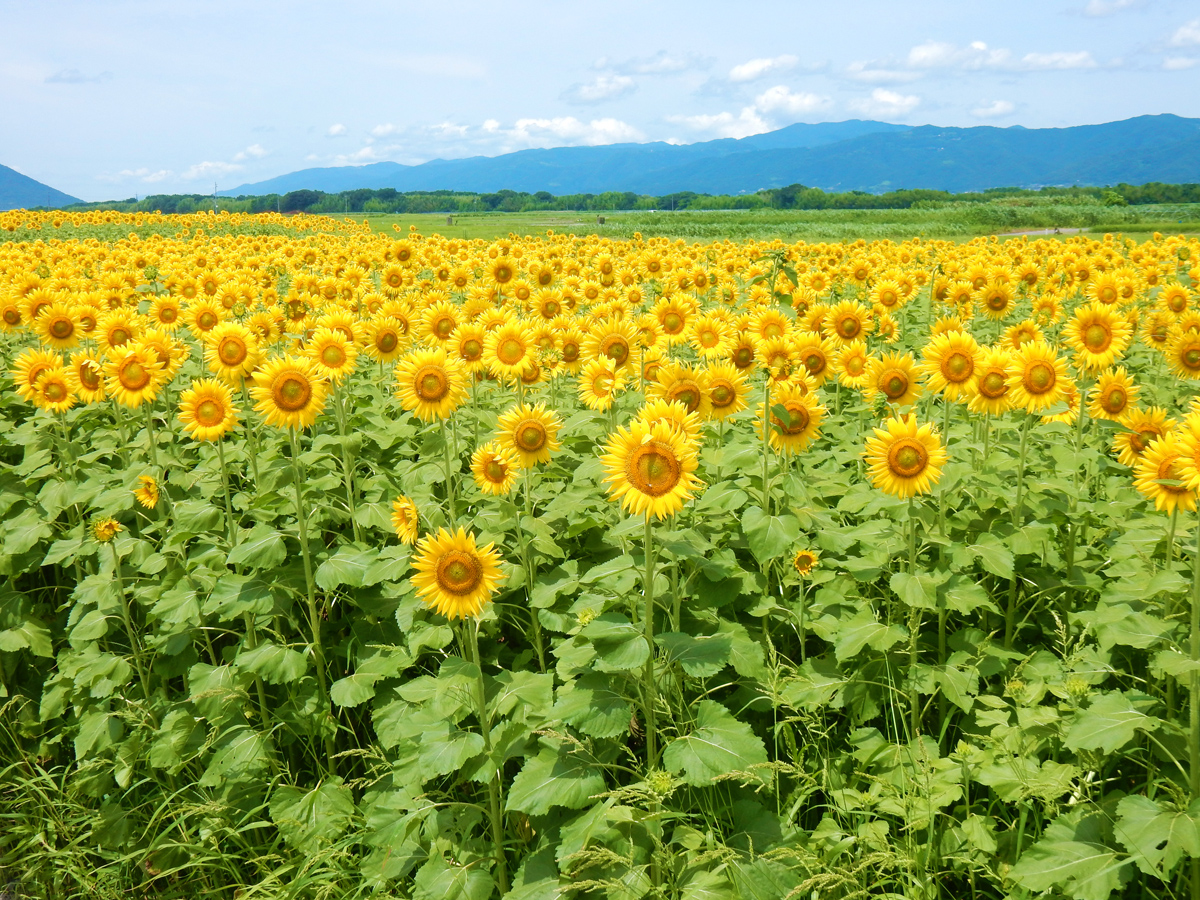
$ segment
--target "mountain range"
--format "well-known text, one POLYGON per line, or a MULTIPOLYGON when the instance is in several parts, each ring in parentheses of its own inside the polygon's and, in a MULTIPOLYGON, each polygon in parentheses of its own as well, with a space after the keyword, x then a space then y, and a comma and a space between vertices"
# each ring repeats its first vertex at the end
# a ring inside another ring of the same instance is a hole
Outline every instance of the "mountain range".
POLYGON ((829 191, 879 192, 921 188, 960 192, 1012 187, 1200 182, 1200 121, 1163 113, 1096 125, 1061 128, 905 126, 872 121, 852 120, 838 123, 796 124, 765 134, 681 145, 660 142, 526 150, 495 156, 433 161, 411 166, 387 161, 367 165, 306 169, 221 192, 225 196, 258 195, 306 189, 332 193, 359 188, 393 188, 399 191, 547 191, 555 195, 625 191, 658 196, 678 191, 718 194, 736 194, 799 183, 829 191))
POLYGON ((37 207, 57 208, 82 202, 77 198, 73 197, 26 176, 8 167, 0 165, 0 211, 15 209, 25 209, 37 207))

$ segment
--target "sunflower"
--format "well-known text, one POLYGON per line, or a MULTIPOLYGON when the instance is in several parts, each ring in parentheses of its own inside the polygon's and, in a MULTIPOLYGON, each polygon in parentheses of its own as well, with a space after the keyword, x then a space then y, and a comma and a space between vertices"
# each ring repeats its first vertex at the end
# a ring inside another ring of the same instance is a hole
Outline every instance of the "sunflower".
POLYGON ((720 420, 728 418, 746 408, 746 398, 750 389, 744 375, 733 365, 727 362, 710 365, 705 373, 708 388, 709 414, 712 418, 720 420))
POLYGON ((501 445, 499 441, 493 440, 479 447, 472 456, 471 469, 474 480, 483 492, 492 495, 507 495, 514 489, 519 472, 519 463, 515 453, 501 445))
POLYGON ((227 317, 228 312, 218 301, 205 299, 189 303, 184 314, 184 319, 188 327, 197 338, 202 339, 205 334, 211 331, 227 317))
POLYGON ((1151 442, 1134 468, 1134 486, 1140 493, 1153 500, 1158 511, 1170 513, 1181 507, 1186 511, 1194 511, 1196 507, 1196 491, 1183 482, 1183 467, 1186 457, 1183 445, 1174 433, 1169 433, 1151 442))
POLYGON ((709 397, 705 370, 677 364, 664 364, 659 368, 656 379, 646 385, 646 399, 661 399, 670 402, 680 402, 691 413, 696 413, 702 418, 708 418, 711 401, 709 397))
POLYGON ((901 354, 893 352, 870 360, 868 365, 864 394, 868 402, 874 403, 877 397, 882 394, 884 400, 891 406, 906 406, 916 401, 922 392, 918 379, 920 372, 914 359, 910 353, 901 354))
POLYGON ((905 296, 896 280, 884 279, 877 282, 870 291, 870 298, 875 309, 881 313, 890 313, 900 308, 905 300, 905 296))
POLYGON ((498 287, 503 287, 513 281, 517 274, 516 262, 506 256, 500 256, 491 262, 487 272, 490 281, 498 287))
POLYGON ((928 493, 941 478, 941 470, 948 458, 940 439, 931 424, 918 425, 915 415, 910 414, 903 418, 890 416, 881 427, 874 428, 874 436, 868 439, 864 455, 868 464, 871 480, 878 489, 902 498, 910 498, 916 494, 928 493))
POLYGON ((617 394, 623 386, 623 377, 610 358, 594 358, 586 364, 578 376, 577 388, 581 400, 588 408, 599 411, 606 411, 611 407, 617 394))
POLYGON ((121 405, 135 408, 154 399, 164 380, 164 371, 160 361, 154 350, 140 343, 135 343, 110 352, 105 363, 106 387, 108 395, 121 405))
POLYGON ((702 484, 694 475, 698 464, 694 444, 688 440, 669 421, 659 421, 652 426, 635 419, 627 429, 622 426, 609 438, 601 461, 607 472, 606 480, 610 499, 620 500, 624 509, 634 515, 654 516, 659 519, 675 514, 702 484))
POLYGON ((66 370, 67 378, 72 390, 83 403, 88 404, 98 402, 106 397, 103 375, 103 359, 93 350, 84 350, 72 354, 69 365, 66 370))
MULTIPOLYGON (((446 343, 460 323, 466 318, 462 309, 456 304, 446 299, 432 301, 421 316, 419 331, 420 335, 426 342, 437 345, 446 343)), ((439 291, 436 296, 445 298, 439 291)))
POLYGON ((1081 406, 1081 397, 1077 386, 1071 379, 1065 383, 1063 390, 1063 396, 1060 402, 1066 407, 1063 411, 1042 416, 1040 420, 1044 425, 1056 422, 1070 425, 1077 421, 1081 406))
POLYGON ((1007 283, 992 283, 987 285, 982 289, 980 297, 986 316, 993 320, 999 321, 1007 317, 1015 307, 1013 288, 1007 283))
POLYGON ((91 527, 92 534, 95 540, 100 543, 109 543, 123 530, 123 526, 115 519, 110 517, 104 517, 93 520, 91 527))
POLYGON ((368 322, 364 338, 365 350, 369 356, 381 363, 393 361, 399 356, 407 342, 407 336, 400 322, 393 317, 381 315, 368 322))
POLYGON ((921 368, 931 389, 944 395, 948 401, 958 400, 966 391, 973 378, 977 360, 981 352, 979 345, 972 336, 964 332, 949 332, 936 337, 921 351, 924 361, 921 368))
POLYGON ((60 366, 44 370, 37 378, 33 395, 32 402, 36 407, 55 413, 67 411, 75 405, 77 399, 71 387, 66 369, 60 366))
POLYGON ((513 407, 500 417, 497 424, 497 438, 501 445, 515 454, 521 467, 527 469, 550 460, 551 453, 558 450, 560 446, 557 436, 562 423, 555 413, 547 411, 543 403, 532 406, 525 404, 513 407))
POLYGON ((729 355, 729 362, 741 371, 747 371, 753 368, 757 359, 756 343, 751 335, 747 333, 740 333, 729 355))
POLYGON ((124 310, 116 310, 103 315, 97 326, 96 338, 102 349, 107 352, 124 346, 138 337, 141 328, 136 315, 124 310))
POLYGON ((501 558, 493 543, 477 548, 475 535, 460 528, 454 534, 440 527, 436 536, 426 535, 419 543, 413 565, 416 571, 411 580, 418 595, 426 605, 450 619, 460 619, 479 616, 501 582, 501 558))
POLYGON ((1013 408, 1022 408, 1033 413, 1038 413, 1065 399, 1067 386, 1071 383, 1068 377, 1065 363, 1047 343, 1039 341, 1029 343, 1010 353, 1007 380, 1010 402, 1013 408))
POLYGON ((1119 462, 1131 468, 1135 467, 1143 454, 1153 441, 1159 439, 1176 427, 1176 420, 1167 417, 1167 411, 1162 407, 1152 406, 1144 410, 1135 408, 1128 411, 1120 421, 1125 430, 1116 434, 1113 439, 1113 449, 1117 454, 1119 462))
POLYGON ((1031 341, 1045 340, 1042 330, 1033 320, 1027 319, 1005 329, 1000 339, 1001 346, 1015 350, 1031 341))
POLYGON ((159 327, 172 331, 176 330, 180 326, 181 308, 179 298, 169 295, 163 295, 156 298, 151 304, 149 310, 149 316, 156 322, 159 327))
POLYGON ((559 367, 562 371, 572 374, 577 373, 582 367, 584 363, 582 353, 583 334, 576 326, 570 325, 563 328, 557 336, 559 367))
MULTIPOLYGON (((802 451, 817 435, 820 425, 826 411, 813 394, 786 383, 773 391, 770 398, 771 407, 769 423, 769 442, 776 451, 786 455, 802 451), (780 415, 779 406, 786 410, 786 418, 780 415)), ((763 404, 759 403, 757 408, 756 421, 760 435, 764 416, 763 404)))
POLYGON ((814 332, 800 332, 795 337, 793 344, 793 351, 797 360, 804 368, 810 378, 819 386, 832 374, 831 360, 836 349, 833 342, 814 332))
POLYGON ((251 396, 257 401, 254 409, 264 416, 267 424, 282 428, 305 429, 312 426, 324 407, 328 392, 328 383, 320 376, 312 362, 306 358, 287 355, 265 361, 253 374, 255 385, 250 388, 251 396))
POLYGON ((1200 486, 1200 412, 1190 412, 1185 418, 1181 431, 1176 433, 1181 453, 1177 466, 1180 478, 1187 486, 1194 491, 1200 486))
POLYGON ((1077 364, 1091 371, 1097 371, 1110 367, 1127 349, 1132 333, 1132 327, 1110 307, 1094 303, 1088 306, 1077 308, 1070 321, 1063 328, 1063 339, 1075 352, 1077 364))
POLYGON ((396 393, 404 409, 414 413, 423 421, 448 418, 467 398, 467 373, 458 361, 448 356, 443 348, 433 350, 417 350, 404 357, 396 366, 395 375, 397 383, 396 393))
POLYGON ((692 324, 689 341, 698 355, 707 360, 726 357, 733 345, 734 338, 729 325, 724 318, 710 313, 699 318, 692 324))
POLYGON ((12 374, 14 385, 19 395, 28 402, 34 402, 38 378, 47 371, 64 366, 61 354, 41 349, 24 349, 15 359, 12 374))
POLYGON ((133 494, 138 503, 148 509, 153 509, 157 506, 160 494, 158 484, 155 478, 149 475, 140 475, 138 479, 138 487, 133 490, 133 494))
POLYGON ((594 324, 587 332, 580 350, 586 360, 604 357, 612 360, 617 369, 621 370, 636 362, 638 355, 638 331, 636 326, 628 320, 610 317, 594 324))
POLYGON ((251 374, 261 358, 256 337, 253 331, 238 322, 228 321, 214 326, 204 337, 204 359, 211 372, 235 385, 251 374))
POLYGON ((531 361, 535 360, 537 352, 532 332, 521 320, 515 320, 504 324, 486 334, 483 347, 483 358, 490 372, 498 378, 511 379, 519 378, 531 361))
POLYGON ((825 336, 833 342, 834 346, 839 348, 848 344, 865 338, 875 328, 871 309, 856 301, 844 300, 833 306, 826 317, 823 327, 825 336))
POLYGON ((806 577, 812 573, 819 561, 819 552, 809 549, 802 549, 797 551, 793 558, 793 565, 797 573, 802 577, 806 577))
POLYGON ((660 332, 667 343, 672 344, 686 339, 690 319, 694 312, 693 298, 683 296, 664 296, 657 301, 650 313, 658 320, 660 332))
POLYGON ((867 382, 868 370, 871 359, 865 341, 857 340, 846 344, 836 351, 832 363, 832 367, 840 383, 848 388, 857 389, 863 388, 867 382))
POLYGON ((319 327, 305 346, 305 354, 312 363, 318 375, 336 384, 342 381, 354 371, 358 355, 358 347, 342 330, 330 327, 319 327))
POLYGON ((1200 334, 1190 330, 1186 331, 1178 328, 1172 328, 1166 343, 1166 358, 1171 371, 1178 377, 1191 380, 1200 379, 1200 334))
POLYGON ((1164 310, 1177 317, 1189 310, 1191 303, 1191 298, 1189 292, 1182 284, 1172 283, 1162 288, 1157 299, 1158 305, 1164 310))
POLYGON ((394 530, 402 543, 412 545, 418 538, 420 520, 418 508, 413 500, 406 496, 401 496, 393 502, 391 521, 394 530))
POLYGON ((71 349, 79 344, 80 330, 77 313, 69 306, 61 302, 54 302, 44 309, 40 316, 33 320, 32 329, 38 336, 42 344, 58 350, 71 349))
POLYGON ((216 441, 238 425, 238 411, 233 402, 231 392, 228 386, 213 378, 192 381, 192 386, 180 394, 179 417, 185 429, 195 440, 216 441))
POLYGON ((688 440, 692 442, 699 442, 702 422, 697 414, 688 412, 682 403, 659 400, 649 400, 638 412, 637 420, 652 428, 657 422, 666 421, 688 440))
POLYGON ((1139 390, 1123 366, 1114 370, 1110 370, 1100 375, 1091 393, 1088 412, 1092 417, 1106 419, 1119 422, 1137 402, 1139 390))

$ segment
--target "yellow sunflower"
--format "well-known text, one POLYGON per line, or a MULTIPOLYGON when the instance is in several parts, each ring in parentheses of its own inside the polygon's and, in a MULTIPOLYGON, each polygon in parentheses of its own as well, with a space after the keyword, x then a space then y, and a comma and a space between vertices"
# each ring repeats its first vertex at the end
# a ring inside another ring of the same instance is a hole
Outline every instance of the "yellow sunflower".
POLYGON ((1119 462, 1133 469, 1150 444, 1173 430, 1177 424, 1175 420, 1167 417, 1167 410, 1162 407, 1152 406, 1146 409, 1131 409, 1121 420, 1121 424, 1126 430, 1116 434, 1113 439, 1113 449, 1117 454, 1119 462))
POLYGON ((539 464, 549 462, 552 452, 559 450, 560 445, 557 436, 562 423, 555 413, 546 411, 544 403, 534 405, 522 404, 510 409, 499 418, 497 425, 497 438, 503 447, 515 453, 522 468, 532 468, 539 464))
POLYGON ((215 441, 238 425, 238 410, 233 401, 231 391, 227 385, 211 378, 193 381, 192 386, 180 394, 179 409, 179 419, 188 433, 196 440, 215 441))
POLYGON ((331 327, 319 327, 305 345, 305 353, 319 375, 334 383, 340 383, 352 373, 356 365, 358 354, 358 348, 355 342, 346 336, 343 330, 331 327))
POLYGON ((150 348, 135 342, 111 351, 104 366, 107 392, 117 403, 133 408, 139 407, 142 403, 152 401, 156 396, 162 384, 164 372, 157 354, 150 348))
POLYGON ((406 496, 401 496, 393 502, 391 522, 398 537, 402 543, 412 545, 417 539, 419 531, 420 518, 418 509, 414 501, 406 496))
POLYGON ((238 384, 253 372, 261 357, 256 336, 249 328, 237 322, 227 321, 214 326, 204 337, 204 359, 210 371, 233 384, 238 384))
POLYGON ((982 351, 976 365, 974 378, 967 384, 966 391, 969 408, 972 412, 993 415, 1000 415, 1012 408, 1009 392, 1008 372, 1011 364, 1010 352, 1002 348, 990 348, 982 351))
POLYGON ((536 359, 537 351, 532 331, 520 319, 503 324, 486 334, 483 347, 483 359, 491 373, 498 378, 509 380, 519 378, 530 363, 536 359))
POLYGON ((942 468, 949 459, 936 432, 931 424, 918 425, 915 415, 910 414, 905 417, 890 417, 879 427, 874 428, 874 436, 868 439, 864 455, 868 464, 871 480, 878 489, 902 498, 909 498, 917 494, 928 493, 940 479, 942 468))
POLYGON ((697 414, 688 412, 682 403, 658 399, 648 401, 639 411, 636 418, 651 428, 658 422, 666 420, 690 442, 698 442, 700 438, 701 420, 697 414))
POLYGON ((732 364, 727 362, 710 365, 704 374, 707 384, 709 404, 709 414, 712 418, 720 420, 728 418, 746 408, 746 400, 750 387, 742 373, 732 364))
POLYGON ((819 552, 809 549, 802 549, 797 551, 793 558, 793 565, 797 573, 802 577, 806 577, 812 573, 819 561, 819 552))
POLYGON ((133 490, 133 494, 138 503, 148 509, 156 508, 160 495, 158 483, 154 477, 149 475, 140 475, 138 479, 138 487, 133 490))
POLYGON ((1077 364, 1090 371, 1097 371, 1110 367, 1127 349, 1132 333, 1132 326, 1111 308, 1102 304, 1094 303, 1085 307, 1079 307, 1063 329, 1063 339, 1075 352, 1077 364))
POLYGON ((922 391, 918 380, 920 372, 911 354, 891 352, 880 357, 871 359, 868 365, 864 394, 868 401, 872 403, 880 396, 890 405, 895 407, 906 406, 915 402, 921 395, 922 391))
POLYGON ((933 391, 942 393, 948 401, 958 400, 966 391, 974 376, 977 359, 981 352, 978 344, 972 336, 964 332, 950 332, 935 337, 922 351, 924 362, 922 368, 928 384, 933 391))
POLYGON ((1153 500, 1158 511, 1172 513, 1179 507, 1189 512, 1196 510, 1196 491, 1183 482, 1184 447, 1173 432, 1151 442, 1134 467, 1134 487, 1144 495, 1153 500))
POLYGON ((669 421, 659 421, 652 426, 635 419, 628 428, 621 427, 609 438, 601 461, 607 472, 606 481, 610 498, 621 502, 624 509, 632 514, 661 519, 676 514, 702 484, 694 475, 698 463, 694 446, 669 421))
POLYGON ((1166 342, 1166 358, 1171 371, 1178 377, 1191 380, 1200 379, 1200 333, 1172 327, 1166 342))
MULTIPOLYGON (((802 390, 791 384, 784 384, 773 391, 770 398, 769 443, 778 452, 787 455, 804 450, 817 435, 826 410, 812 393, 802 390), (786 418, 780 415, 778 406, 786 410, 786 418)), ((757 406, 756 423, 760 438, 764 415, 763 403, 757 406)))
POLYGON ((115 519, 110 517, 102 517, 94 520, 91 525, 91 529, 94 539, 100 543, 109 543, 123 530, 123 526, 115 519))
POLYGON ((281 428, 304 429, 312 426, 324 408, 328 392, 328 382, 321 377, 309 359, 289 355, 265 361, 253 374, 255 385, 250 388, 251 395, 256 401, 255 410, 265 417, 267 424, 281 428))
POLYGON ((55 302, 46 307, 38 317, 32 321, 32 329, 44 345, 60 350, 70 349, 78 345, 80 338, 80 328, 77 315, 67 303, 55 302))
POLYGON ((691 413, 696 413, 702 418, 708 417, 711 404, 705 370, 677 364, 664 364, 658 370, 656 379, 646 385, 646 399, 661 399, 670 402, 680 402, 691 413))
POLYGON ((73 353, 66 373, 72 390, 84 404, 98 403, 107 396, 105 389, 103 375, 103 359, 93 350, 86 350, 73 353))
POLYGON ((419 542, 413 564, 416 573, 411 580, 419 597, 429 607, 450 619, 461 619, 480 616, 502 579, 501 558, 493 543, 477 548, 475 535, 460 527, 455 534, 439 528, 437 535, 427 535, 419 542))
POLYGON ((423 421, 448 418, 467 398, 467 373, 458 361, 448 356, 443 347, 433 350, 419 350, 411 353, 398 362, 395 372, 397 385, 396 394, 403 408, 414 413, 423 421))
POLYGON ((1114 370, 1110 370, 1100 375, 1091 393, 1088 412, 1092 417, 1106 419, 1119 422, 1136 405, 1139 393, 1139 389, 1122 366, 1114 370))
POLYGON ((20 352, 14 361, 13 369, 11 374, 18 394, 28 402, 33 402, 35 396, 38 378, 47 371, 64 366, 61 354, 41 349, 25 349, 20 352))
POLYGON ((66 369, 60 366, 44 370, 37 378, 32 402, 36 407, 55 413, 66 411, 74 406, 77 399, 72 389, 66 369))
POLYGON ((499 441, 493 440, 479 447, 472 456, 471 469, 474 480, 483 492, 492 495, 507 495, 514 489, 519 473, 519 463, 515 453, 501 445, 499 441))
POLYGON ((801 332, 796 334, 793 346, 795 357, 804 368, 811 379, 819 387, 832 373, 831 360, 835 351, 834 343, 818 334, 811 332, 801 332))
POLYGON ((1039 413, 1066 398, 1066 388, 1072 383, 1068 376, 1065 363, 1046 342, 1029 342, 1009 354, 1010 361, 1007 378, 1010 404, 1015 408, 1022 408, 1032 413, 1039 413))
POLYGON ((824 334, 839 348, 856 341, 864 339, 875 328, 871 309, 856 301, 845 300, 836 304, 831 308, 824 321, 824 334))
POLYGON ((734 344, 734 336, 727 322, 721 317, 709 313, 695 320, 691 327, 690 344, 703 359, 717 359, 727 356, 734 344))
POLYGON ((408 340, 406 332, 401 323, 393 317, 381 315, 368 323, 364 340, 367 354, 379 362, 390 362, 396 359, 403 350, 408 340))
POLYGON ((848 388, 857 389, 863 388, 867 382, 869 365, 871 360, 865 341, 859 340, 846 343, 835 353, 832 364, 833 369, 840 383, 848 388))
POLYGON ((591 359, 578 375, 577 388, 581 400, 588 408, 599 411, 605 411, 610 408, 623 385, 623 376, 616 368, 615 363, 607 357, 591 359))
POLYGON ((594 324, 586 333, 581 349, 584 359, 593 359, 604 357, 611 360, 619 371, 636 362, 638 355, 638 328, 629 320, 610 317, 594 324))

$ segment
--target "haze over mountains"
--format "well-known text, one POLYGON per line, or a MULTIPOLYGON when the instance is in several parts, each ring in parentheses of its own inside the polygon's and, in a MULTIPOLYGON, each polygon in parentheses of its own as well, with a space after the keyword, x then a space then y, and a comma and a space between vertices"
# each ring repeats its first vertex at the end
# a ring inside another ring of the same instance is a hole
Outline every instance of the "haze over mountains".
POLYGON ((1004 187, 1200 182, 1200 120, 1165 114, 1095 125, 1055 129, 911 126, 856 120, 837 123, 797 124, 765 134, 684 145, 653 143, 524 150, 499 156, 432 161, 412 167, 392 162, 303 170, 221 192, 225 196, 258 195, 308 189, 332 193, 358 188, 393 188, 400 191, 547 191, 556 195, 624 190, 656 196, 678 191, 734 195, 798 183, 831 191, 857 190, 876 193, 910 187, 962 192, 1004 187))

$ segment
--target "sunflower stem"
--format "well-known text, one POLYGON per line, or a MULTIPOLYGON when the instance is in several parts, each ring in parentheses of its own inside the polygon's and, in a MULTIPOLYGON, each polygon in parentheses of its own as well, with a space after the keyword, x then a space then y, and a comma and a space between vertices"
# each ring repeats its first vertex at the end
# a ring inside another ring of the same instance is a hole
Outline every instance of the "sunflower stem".
POLYGON ((345 405, 346 395, 345 384, 338 386, 337 394, 334 399, 335 416, 341 440, 342 463, 347 501, 351 521, 353 538, 356 543, 361 543, 363 539, 361 527, 356 518, 356 507, 354 479, 354 458, 347 442, 348 423, 345 405))
POLYGON ((444 461, 446 485, 446 494, 449 511, 451 528, 457 528, 457 517, 456 502, 452 469, 452 449, 447 433, 446 418, 439 419, 444 448, 444 461))
POLYGON ((123 578, 121 572, 121 563, 114 539, 110 544, 112 555, 114 578, 120 600, 121 615, 130 644, 135 666, 144 697, 149 704, 151 697, 148 676, 144 666, 140 641, 132 620, 129 597, 125 589, 123 578))
POLYGON ((762 508, 765 515, 770 515, 769 461, 770 406, 771 384, 771 374, 768 369, 764 383, 764 410, 762 428, 762 508))
MULTIPOLYGON (((496 768, 488 782, 489 818, 496 864, 496 879, 502 896, 509 891, 506 857, 504 851, 504 833, 501 796, 501 770, 496 768)), ((490 718, 487 711, 486 692, 478 643, 479 619, 472 616, 465 629, 468 633, 467 647, 471 655, 470 661, 476 668, 475 698, 476 712, 484 744, 485 756, 490 756, 492 747, 490 718)))
MULTIPOLYGON (((1023 510, 1023 492, 1027 450, 1027 440, 1033 416, 1027 412, 1021 426, 1017 485, 1013 514, 1014 528, 1020 528, 1023 510)), ((1015 570, 1010 582, 1005 615, 1005 648, 1011 648, 1015 630, 1018 586, 1018 577, 1015 570)))
MULTIPOLYGON (((257 464, 258 451, 257 428, 253 422, 247 421, 246 426, 247 439, 249 446, 249 458, 251 470, 255 485, 255 492, 257 493, 259 478, 257 464)), ((247 408, 254 408, 252 403, 245 380, 242 379, 242 395, 247 408)))
POLYGON ((644 528, 644 554, 645 558, 644 589, 644 614, 643 627, 648 646, 648 655, 643 674, 644 712, 646 723, 647 769, 655 769, 658 764, 658 755, 656 725, 657 690, 654 668, 655 657, 654 628, 654 556, 652 520, 647 512, 644 528))
MULTIPOLYGON (((521 552, 527 587, 527 594, 531 616, 531 629, 540 672, 545 673, 546 669, 543 635, 537 609, 533 608, 532 597, 536 575, 536 565, 531 550, 528 530, 519 526, 521 552)), ((524 490, 525 516, 532 518, 531 483, 535 470, 531 468, 524 473, 524 490)))
MULTIPOLYGON (((289 431, 291 441, 293 477, 295 488, 296 513, 306 582, 306 596, 310 630, 312 634, 312 651, 323 712, 332 720, 332 710, 329 699, 324 652, 321 637, 321 620, 316 599, 316 590, 309 542, 307 518, 303 495, 304 477, 300 460, 300 445, 297 430, 292 427, 289 431)), ((324 741, 326 754, 325 765, 328 774, 334 774, 335 768, 334 757, 335 751, 333 734, 327 730, 324 741)))
POLYGON ((159 466, 157 452, 157 444, 152 411, 150 401, 144 404, 150 461, 157 474, 161 473, 159 466))
MULTIPOLYGON (((1192 670, 1190 674, 1189 735, 1189 752, 1190 796, 1193 802, 1200 800, 1200 518, 1195 525, 1195 547, 1193 557, 1193 575, 1190 618, 1190 654, 1192 662, 1192 670)), ((1200 900, 1200 857, 1193 857, 1191 861, 1191 900, 1200 900)))

